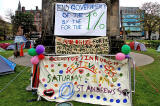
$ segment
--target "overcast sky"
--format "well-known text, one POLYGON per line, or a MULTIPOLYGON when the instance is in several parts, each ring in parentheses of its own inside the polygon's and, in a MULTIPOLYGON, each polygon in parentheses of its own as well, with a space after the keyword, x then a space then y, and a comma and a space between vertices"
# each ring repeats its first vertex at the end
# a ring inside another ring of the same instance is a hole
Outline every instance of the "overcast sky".
MULTIPOLYGON (((7 13, 7 11, 12 10, 14 12, 18 7, 19 0, 0 0, 0 17, 1 15, 4 19, 7 13)), ((158 2, 160 5, 160 0, 120 0, 120 6, 133 7, 139 7, 145 2, 158 2)), ((26 9, 35 9, 35 6, 37 6, 41 9, 42 6, 41 5, 42 0, 20 0, 21 4, 21 6, 25 6, 26 9)))

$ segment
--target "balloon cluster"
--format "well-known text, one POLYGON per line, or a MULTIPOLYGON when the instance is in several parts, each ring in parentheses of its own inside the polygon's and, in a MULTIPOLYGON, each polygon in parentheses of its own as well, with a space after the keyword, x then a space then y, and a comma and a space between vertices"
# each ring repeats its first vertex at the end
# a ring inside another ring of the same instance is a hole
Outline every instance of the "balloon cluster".
POLYGON ((121 52, 123 53, 117 53, 115 57, 117 58, 115 59, 121 61, 124 60, 125 58, 129 58, 130 57, 129 54, 131 51, 131 50, 130 46, 126 45, 123 45, 121 49, 121 52))
POLYGON ((38 64, 39 62, 39 60, 43 60, 45 57, 43 53, 44 53, 45 49, 46 48, 42 45, 38 45, 35 50, 35 48, 32 48, 28 50, 28 54, 31 56, 33 56, 31 59, 31 63, 34 64, 38 64))

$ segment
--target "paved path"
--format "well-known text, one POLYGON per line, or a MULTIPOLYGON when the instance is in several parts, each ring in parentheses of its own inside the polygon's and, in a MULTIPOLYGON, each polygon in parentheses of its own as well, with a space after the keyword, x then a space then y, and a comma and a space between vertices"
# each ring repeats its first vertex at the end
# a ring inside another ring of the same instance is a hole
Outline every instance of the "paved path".
POLYGON ((134 60, 136 64, 136 66, 143 66, 149 64, 150 64, 155 61, 154 60, 151 56, 150 58, 150 56, 138 53, 131 52, 130 55, 134 60))
MULTIPOLYGON (((131 52, 130 54, 132 58, 133 58, 136 63, 136 66, 141 66, 149 64, 153 62, 155 60, 151 57, 143 54, 135 53, 131 52)), ((32 56, 30 56, 26 53, 24 53, 24 57, 22 57, 14 58, 13 56, 9 57, 9 59, 17 64, 24 66, 28 66, 31 67, 32 66, 30 61, 31 57, 32 56)))
POLYGON ((24 53, 24 55, 25 56, 21 57, 14 58, 14 56, 9 57, 8 59, 16 63, 17 64, 24 66, 28 66, 31 67, 32 65, 30 61, 31 58, 32 57, 27 54, 29 53, 24 53))

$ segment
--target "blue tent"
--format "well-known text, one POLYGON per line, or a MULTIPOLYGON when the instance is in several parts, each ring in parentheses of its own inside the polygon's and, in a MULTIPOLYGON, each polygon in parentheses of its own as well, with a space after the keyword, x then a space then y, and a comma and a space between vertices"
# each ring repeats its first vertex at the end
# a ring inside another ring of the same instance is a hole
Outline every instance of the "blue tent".
POLYGON ((15 44, 12 44, 10 45, 5 49, 10 50, 14 50, 15 48, 15 44))
POLYGON ((14 73, 14 70, 16 66, 16 64, 2 56, 0 56, 0 75, 8 74, 13 73, 14 73))
POLYGON ((160 52, 160 44, 157 49, 157 52, 160 52))
POLYGON ((15 36, 14 44, 15 43, 26 43, 27 41, 27 39, 23 36, 15 36))
MULTIPOLYGON (((14 44, 9 45, 6 49, 7 50, 15 50, 16 45, 14 44)), ((18 49, 20 49, 20 45, 18 44, 17 48, 18 46, 18 49)), ((22 47, 25 48, 25 47, 26 46, 22 47)), ((22 44, 24 43, 19 43, 22 44)))

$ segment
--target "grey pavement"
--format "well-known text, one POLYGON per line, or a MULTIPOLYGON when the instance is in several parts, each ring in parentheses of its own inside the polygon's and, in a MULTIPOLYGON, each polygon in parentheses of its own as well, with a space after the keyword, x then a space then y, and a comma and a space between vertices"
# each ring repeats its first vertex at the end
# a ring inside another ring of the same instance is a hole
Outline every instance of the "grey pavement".
POLYGON ((134 60, 136 64, 136 66, 143 66, 149 64, 150 64, 155 61, 154 60, 151 56, 150 58, 150 56, 138 53, 131 52, 130 55, 134 60))
MULTIPOLYGON (((150 64, 155 61, 154 60, 152 57, 151 57, 143 54, 131 52, 130 55, 134 60, 136 64, 136 66, 141 66, 145 65, 150 64)), ((17 64, 24 66, 28 66, 31 67, 32 65, 30 61, 31 57, 32 56, 30 56, 26 53, 25 52, 23 57, 14 58, 14 56, 9 57, 9 61, 10 60, 16 63, 17 64)))
POLYGON ((15 58, 14 56, 9 57, 8 59, 12 61, 12 62, 16 62, 15 63, 23 66, 27 66, 31 67, 32 65, 30 61, 31 58, 32 57, 27 54, 29 53, 24 53, 24 56, 23 57, 19 57, 15 58))

